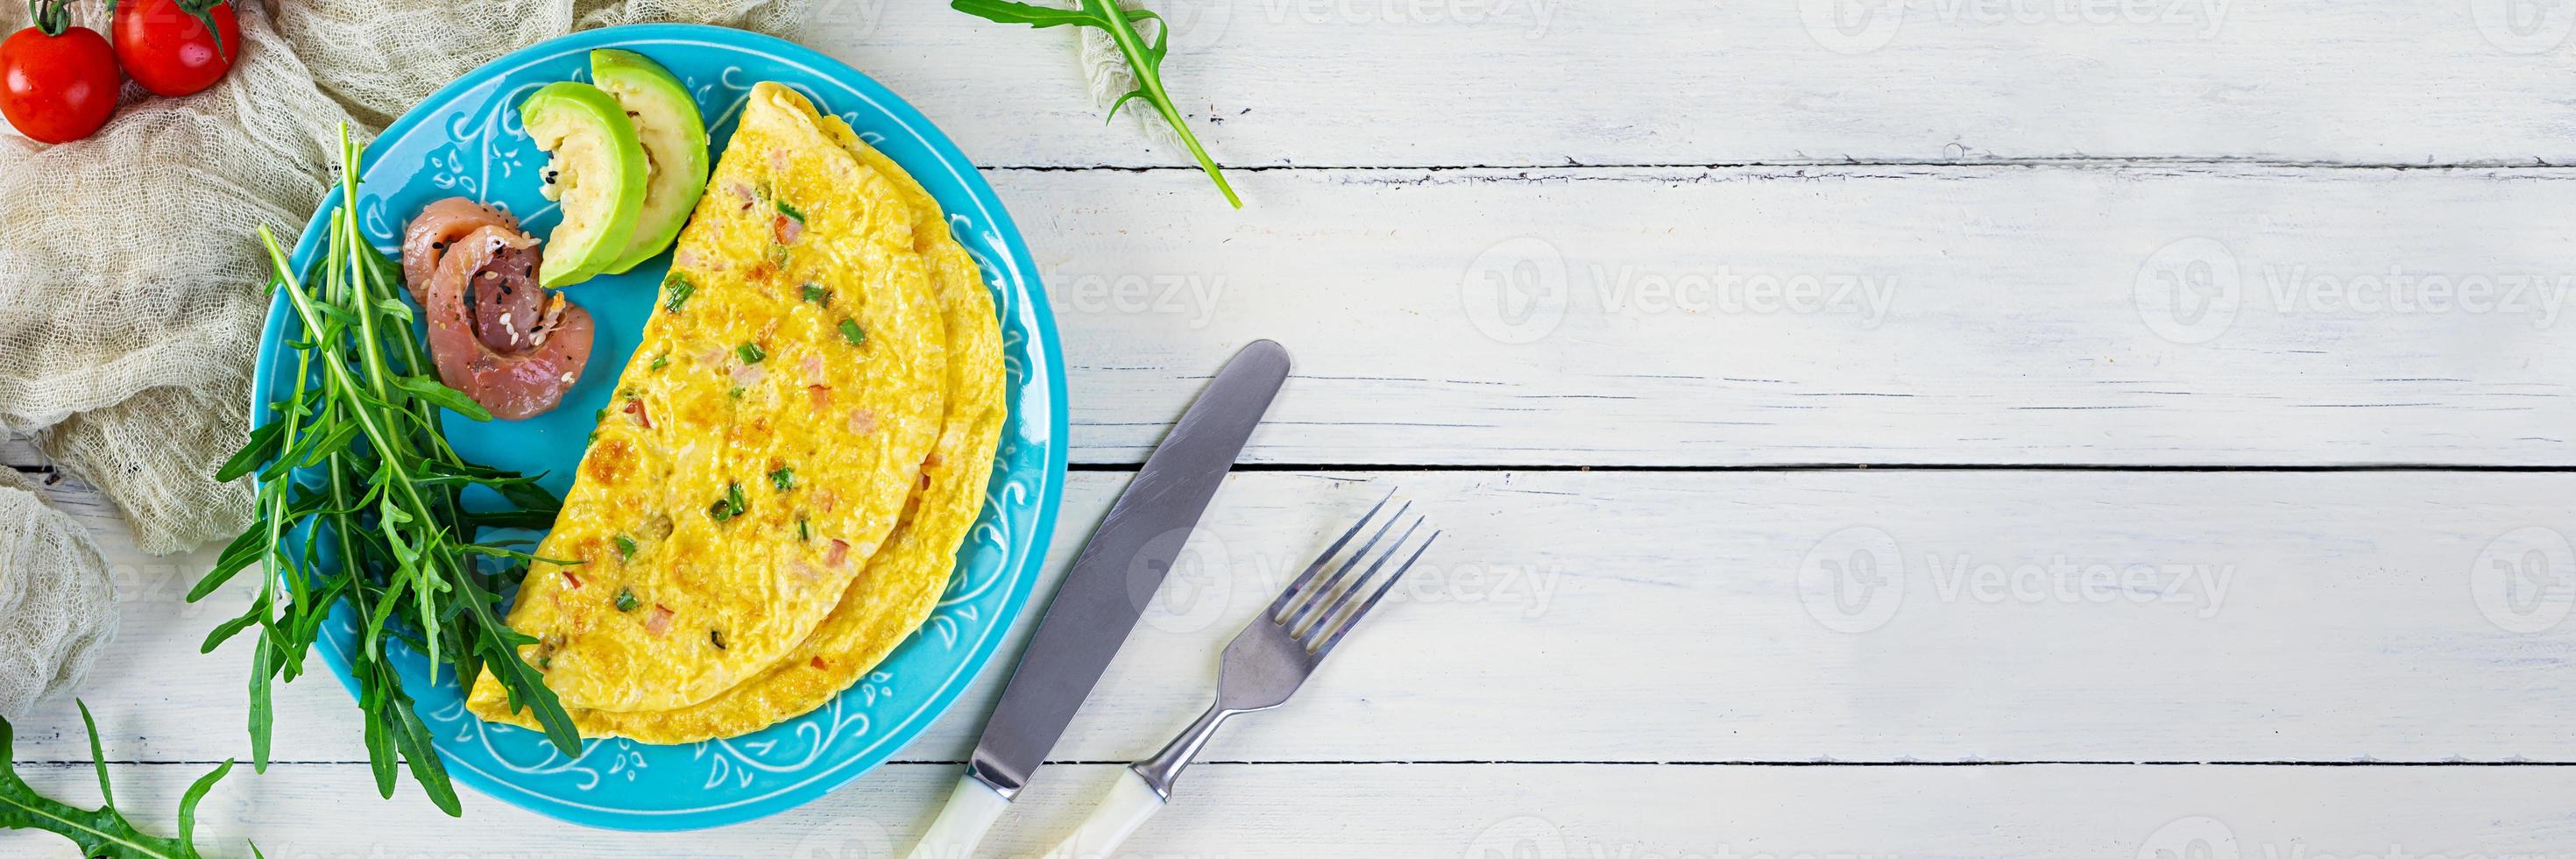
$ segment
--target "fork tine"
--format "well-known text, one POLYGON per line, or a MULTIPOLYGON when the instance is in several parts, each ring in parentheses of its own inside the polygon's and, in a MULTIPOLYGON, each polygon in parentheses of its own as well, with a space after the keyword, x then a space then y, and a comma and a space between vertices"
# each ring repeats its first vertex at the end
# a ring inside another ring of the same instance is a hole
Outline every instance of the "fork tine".
POLYGON ((1317 615, 1313 622, 1301 629, 1292 627, 1290 632, 1293 637, 1305 640, 1313 638, 1315 634, 1333 625, 1343 610, 1363 594, 1376 576, 1418 529, 1426 517, 1418 517, 1400 536, 1373 560, 1363 574, 1338 591, 1330 594, 1319 593, 1315 599, 1320 603, 1329 601, 1329 605, 1317 615))
POLYGON ((1351 612, 1329 636, 1314 651, 1315 660, 1321 660, 1366 616, 1404 575, 1421 555, 1435 542, 1442 532, 1436 530, 1414 552, 1368 599, 1351 612))
POLYGON ((1391 528, 1410 508, 1409 500, 1376 530, 1368 540, 1348 558, 1331 576, 1302 598, 1294 613, 1283 622, 1292 633, 1304 625, 1308 613, 1334 596, 1339 585, 1358 564, 1368 556, 1391 528))
POLYGON ((1317 574, 1383 507, 1393 496, 1396 490, 1391 487, 1389 493, 1385 496, 1312 562, 1307 570, 1285 588, 1263 614, 1275 622, 1279 621, 1281 611, 1317 574))

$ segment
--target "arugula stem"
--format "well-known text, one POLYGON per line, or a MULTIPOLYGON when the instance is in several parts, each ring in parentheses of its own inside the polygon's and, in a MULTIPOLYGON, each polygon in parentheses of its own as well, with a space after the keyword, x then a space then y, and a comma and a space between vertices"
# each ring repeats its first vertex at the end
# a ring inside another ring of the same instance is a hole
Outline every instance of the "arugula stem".
MULTIPOLYGON (((418 495, 418 490, 403 462, 396 454, 409 450, 380 423, 379 416, 363 409, 351 409, 363 432, 383 458, 383 466, 393 474, 393 483, 397 484, 416 508, 425 506, 418 495)), ((302 285, 289 275, 286 283, 291 303, 311 331, 327 331, 323 318, 314 308, 302 285)), ((325 361, 322 366, 326 382, 341 395, 354 397, 360 394, 358 383, 343 364, 325 361)), ((286 265, 284 254, 264 224, 257 230, 274 262, 284 271, 286 265)))
MULTIPOLYGON (((420 495, 417 481, 407 467, 406 457, 413 455, 402 438, 391 433, 379 416, 365 409, 351 409, 363 433, 379 453, 381 465, 391 475, 387 481, 399 488, 411 507, 405 513, 426 513, 427 505, 420 495)), ((286 283, 291 302, 311 331, 325 331, 323 317, 314 308, 302 285, 290 276, 286 283)), ((346 366, 336 362, 323 362, 325 381, 338 393, 346 397, 358 397, 361 393, 358 383, 346 366)), ((273 235, 262 224, 258 232, 274 262, 283 271, 286 266, 285 257, 273 235)), ((429 612, 431 630, 435 629, 435 612, 429 612)), ((376 358, 374 350, 361 350, 376 358)), ((435 659, 433 655, 432 670, 435 675, 435 659)))
POLYGON ((1039 29, 1061 26, 1092 27, 1107 32, 1122 54, 1138 87, 1120 96, 1110 108, 1110 118, 1131 99, 1147 100, 1182 140, 1202 170, 1207 173, 1234 208, 1241 209, 1242 202, 1185 121, 1166 90, 1159 67, 1169 51, 1170 24, 1149 9, 1126 9, 1116 0, 1080 0, 1077 9, 1035 5, 1017 0, 950 0, 954 10, 996 22, 1024 24, 1039 29), (1149 45, 1135 29, 1136 21, 1156 21, 1157 35, 1149 45))
POLYGON ((1115 0, 1081 0, 1083 5, 1105 22, 1104 28, 1129 60, 1130 71, 1145 98, 1177 134, 1206 174, 1213 180, 1233 208, 1242 209, 1241 200, 1183 118, 1167 92, 1159 68, 1159 61, 1168 44, 1169 25, 1157 18, 1158 36, 1155 45, 1149 49, 1124 10, 1118 7, 1115 0), (1140 62, 1139 57, 1153 57, 1151 62, 1140 62))

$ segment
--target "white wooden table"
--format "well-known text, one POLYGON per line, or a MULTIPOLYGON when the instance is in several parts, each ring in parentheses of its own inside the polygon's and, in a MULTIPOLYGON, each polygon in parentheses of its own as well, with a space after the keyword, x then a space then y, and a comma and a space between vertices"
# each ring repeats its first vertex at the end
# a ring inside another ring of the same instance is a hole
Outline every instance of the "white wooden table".
MULTIPOLYGON (((1397 598, 1288 709, 1233 725, 1131 849, 1140 856, 1527 857, 2576 855, 2576 625, 2571 493, 2576 242, 2576 6, 2509 0, 2067 0, 1812 0, 1161 0, 1182 22, 1171 80, 1251 205, 1227 212, 1203 177, 1089 106, 1059 36, 975 22, 930 3, 839 0, 813 41, 904 93, 985 165, 1035 249, 1065 335, 1076 462, 1045 590, 1157 436, 1228 353, 1257 336, 1289 344, 1298 370, 1175 579, 987 851, 1028 855, 1071 826, 1122 763, 1147 754, 1203 704, 1218 645, 1344 520, 1392 484, 1425 500, 1449 535, 1397 598)), ((946 790, 1006 672, 996 663, 957 708, 892 763, 826 800, 761 822, 698 834, 634 835, 573 829, 469 793, 464 821, 372 792, 350 700, 325 677, 281 693, 279 766, 234 776, 209 801, 208 844, 254 837, 271 857, 888 857, 909 846, 946 790)), ((87 686, 132 811, 163 828, 180 789, 214 761, 243 756, 241 652, 196 655, 199 637, 245 597, 180 602, 211 556, 142 557, 95 493, 68 479, 52 491, 100 534, 126 599, 123 636, 87 686)), ((68 703, 25 719, 19 751, 40 786, 86 799, 86 752, 68 703)), ((7 833, 0 855, 69 856, 59 840, 7 833)))

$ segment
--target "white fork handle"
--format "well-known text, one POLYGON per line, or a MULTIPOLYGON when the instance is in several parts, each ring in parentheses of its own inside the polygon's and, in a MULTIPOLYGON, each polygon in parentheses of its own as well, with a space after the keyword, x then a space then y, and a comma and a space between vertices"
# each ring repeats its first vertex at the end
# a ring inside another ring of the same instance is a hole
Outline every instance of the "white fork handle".
POLYGON ((961 779, 942 811, 910 854, 908 859, 970 859, 973 850, 1010 803, 991 787, 970 776, 961 779))
POLYGON ((1133 769, 1122 769, 1120 778, 1094 811, 1077 830, 1045 854, 1045 859, 1106 859, 1145 822, 1166 805, 1166 801, 1133 769))

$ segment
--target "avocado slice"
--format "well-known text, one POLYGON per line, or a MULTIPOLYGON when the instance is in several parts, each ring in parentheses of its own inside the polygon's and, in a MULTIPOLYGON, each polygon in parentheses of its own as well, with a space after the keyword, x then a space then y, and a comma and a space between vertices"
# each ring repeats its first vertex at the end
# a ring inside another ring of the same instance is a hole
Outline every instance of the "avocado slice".
POLYGON ((593 84, 568 81, 550 84, 529 95, 519 106, 523 124, 538 147, 553 154, 545 172, 543 195, 558 202, 563 218, 547 239, 539 279, 544 288, 558 288, 589 279, 619 260, 627 248, 644 203, 649 169, 634 127, 616 98, 593 84))
POLYGON ((709 141, 702 115, 686 86, 663 66, 639 53, 617 49, 596 49, 589 54, 594 83, 617 99, 633 124, 650 169, 644 202, 630 240, 621 257, 603 271, 613 274, 625 272, 667 249, 685 224, 704 190, 709 172, 709 141))

